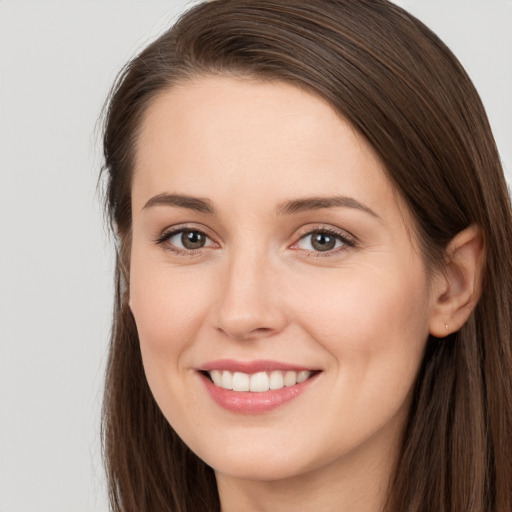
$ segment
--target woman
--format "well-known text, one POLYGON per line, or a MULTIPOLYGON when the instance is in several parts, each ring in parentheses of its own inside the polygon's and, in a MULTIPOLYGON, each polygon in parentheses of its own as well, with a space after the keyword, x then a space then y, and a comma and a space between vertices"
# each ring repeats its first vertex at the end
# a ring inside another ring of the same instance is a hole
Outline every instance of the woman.
POLYGON ((289 511, 511 511, 512 482, 511 210, 500 162, 482 104, 464 70, 441 41, 416 19, 384 0, 283 1, 219 0, 194 7, 126 67, 114 87, 107 110, 104 140, 108 212, 118 240, 115 311, 104 404, 104 443, 112 506, 115 511, 289 511))

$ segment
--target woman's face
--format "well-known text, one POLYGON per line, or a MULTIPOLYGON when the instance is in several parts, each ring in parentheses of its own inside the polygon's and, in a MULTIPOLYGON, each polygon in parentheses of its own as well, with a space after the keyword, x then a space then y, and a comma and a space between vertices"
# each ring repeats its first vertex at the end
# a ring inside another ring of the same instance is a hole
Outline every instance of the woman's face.
POLYGON ((163 92, 149 107, 138 139, 132 195, 133 218, 130 305, 136 321, 148 383, 164 415, 186 444, 219 474, 258 480, 282 479, 319 471, 355 471, 362 460, 366 468, 391 463, 407 417, 411 394, 428 334, 432 300, 424 265, 414 238, 411 220, 372 149, 355 131, 320 98, 289 85, 208 76, 163 92))

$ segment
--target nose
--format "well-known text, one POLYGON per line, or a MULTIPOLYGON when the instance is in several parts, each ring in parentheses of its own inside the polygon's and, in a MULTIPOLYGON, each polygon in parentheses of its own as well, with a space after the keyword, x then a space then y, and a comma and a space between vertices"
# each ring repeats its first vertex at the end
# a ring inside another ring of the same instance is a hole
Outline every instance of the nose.
POLYGON ((271 336, 283 330, 287 321, 282 301, 283 296, 277 285, 280 280, 276 269, 272 268, 268 258, 249 247, 247 251, 239 250, 226 262, 225 271, 219 277, 221 281, 220 296, 216 311, 216 329, 231 338, 239 341, 263 338, 271 336))

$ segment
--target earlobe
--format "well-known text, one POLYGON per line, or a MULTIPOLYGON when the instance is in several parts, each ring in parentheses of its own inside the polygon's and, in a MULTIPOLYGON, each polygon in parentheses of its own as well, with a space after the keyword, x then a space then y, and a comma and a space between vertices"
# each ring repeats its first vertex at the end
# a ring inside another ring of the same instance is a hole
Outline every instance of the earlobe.
POLYGON ((434 302, 430 319, 430 333, 437 337, 444 337, 460 329, 467 320, 480 298, 485 257, 484 243, 481 229, 476 226, 472 225, 456 235, 448 245, 446 249, 446 259, 445 266, 438 276, 433 298, 434 302))

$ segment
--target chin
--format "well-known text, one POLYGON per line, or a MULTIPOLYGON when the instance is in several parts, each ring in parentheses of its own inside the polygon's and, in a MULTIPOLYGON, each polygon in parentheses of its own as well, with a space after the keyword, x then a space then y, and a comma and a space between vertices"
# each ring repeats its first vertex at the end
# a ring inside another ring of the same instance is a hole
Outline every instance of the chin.
POLYGON ((315 457, 311 457, 309 450, 305 450, 303 443, 297 448, 282 446, 286 443, 267 442, 263 444, 256 443, 252 439, 243 445, 230 443, 219 443, 221 450, 211 450, 211 446, 204 451, 199 450, 195 453, 210 466, 216 473, 245 480, 262 481, 275 481, 291 479, 318 469, 333 462, 327 454, 319 454, 315 457))
POLYGON ((288 459, 279 461, 274 459, 272 461, 258 460, 246 461, 228 459, 227 460, 219 461, 219 465, 212 465, 216 475, 222 474, 234 478, 245 480, 266 482, 277 481, 282 481, 294 478, 307 471, 288 459))

